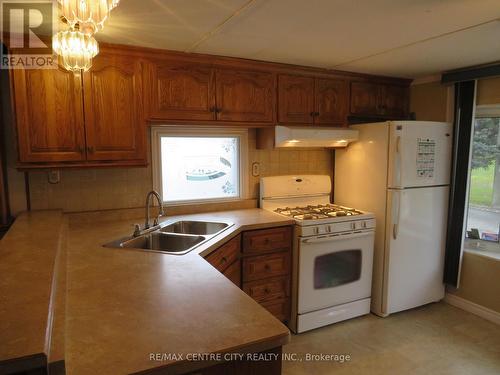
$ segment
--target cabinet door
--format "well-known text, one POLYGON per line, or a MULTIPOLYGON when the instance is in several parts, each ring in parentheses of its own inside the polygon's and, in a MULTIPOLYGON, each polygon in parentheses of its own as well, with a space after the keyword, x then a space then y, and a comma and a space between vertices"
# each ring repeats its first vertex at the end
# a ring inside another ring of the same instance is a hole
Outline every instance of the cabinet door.
POLYGON ((316 79, 315 88, 315 99, 316 115, 314 119, 315 124, 328 125, 342 125, 346 124, 347 107, 348 99, 348 86, 346 80, 336 79, 316 79))
POLYGON ((215 120, 215 74, 213 68, 202 66, 181 64, 177 63, 168 63, 160 61, 151 65, 151 98, 150 117, 158 119, 181 120, 215 120))
POLYGON ((223 273, 231 282, 240 288, 241 288, 241 263, 240 259, 229 266, 223 273))
POLYGON ((226 121, 259 122, 273 122, 275 117, 275 74, 264 72, 241 71, 225 69, 216 71, 216 96, 217 120, 226 121))
POLYGON ((84 133, 82 87, 81 76, 62 69, 16 69, 11 71, 13 86, 13 98, 16 116, 19 147, 19 162, 47 162, 80 161, 85 159, 85 140, 84 133))
POLYGON ((398 118, 402 118, 406 116, 408 111, 407 107, 408 99, 408 89, 407 87, 392 85, 385 85, 381 87, 380 94, 379 103, 380 101, 379 108, 380 114, 385 116, 398 118))
POLYGON ((350 110, 352 114, 363 115, 378 115, 379 99, 379 93, 380 85, 374 83, 364 82, 351 82, 351 95, 350 110))
POLYGON ((142 85, 142 63, 136 59, 122 56, 102 53, 95 58, 92 69, 84 74, 85 121, 87 144, 87 159, 96 161, 117 160, 146 160, 146 152, 145 143, 146 127, 143 114, 142 100, 143 96, 142 85))
POLYGON ((315 110, 314 105, 314 78, 288 75, 280 75, 278 79, 278 122, 285 124, 312 124, 315 110))

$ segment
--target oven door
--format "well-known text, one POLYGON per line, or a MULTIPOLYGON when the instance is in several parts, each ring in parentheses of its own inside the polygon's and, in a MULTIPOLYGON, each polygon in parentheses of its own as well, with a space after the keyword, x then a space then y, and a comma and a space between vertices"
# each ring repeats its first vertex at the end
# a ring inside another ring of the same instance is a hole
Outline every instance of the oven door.
POLYGON ((373 262, 374 231, 367 231, 358 233, 340 234, 307 238, 301 238, 299 244, 299 272, 298 295, 298 313, 301 314, 329 307, 370 297, 371 293, 372 268, 373 262))

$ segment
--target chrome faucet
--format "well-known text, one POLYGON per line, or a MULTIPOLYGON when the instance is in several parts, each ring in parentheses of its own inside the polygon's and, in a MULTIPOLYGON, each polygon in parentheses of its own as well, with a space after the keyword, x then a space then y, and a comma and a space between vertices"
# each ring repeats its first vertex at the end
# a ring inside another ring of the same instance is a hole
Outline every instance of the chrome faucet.
POLYGON ((134 236, 138 236, 147 233, 156 229, 159 227, 159 218, 164 215, 164 211, 162 199, 158 192, 153 190, 148 193, 146 198, 145 213, 145 222, 144 227, 141 231, 139 224, 135 224, 134 236), (150 214, 151 198, 155 197, 158 203, 159 207, 159 213, 155 218, 153 222, 153 226, 150 225, 150 214))
POLYGON ((145 222, 144 229, 149 229, 150 227, 149 220, 150 222, 150 207, 151 197, 154 196, 157 200, 159 207, 159 212, 156 218, 154 219, 153 226, 157 226, 159 218, 164 215, 164 212, 162 199, 158 192, 154 191, 150 191, 147 195, 146 202, 146 217, 145 222))

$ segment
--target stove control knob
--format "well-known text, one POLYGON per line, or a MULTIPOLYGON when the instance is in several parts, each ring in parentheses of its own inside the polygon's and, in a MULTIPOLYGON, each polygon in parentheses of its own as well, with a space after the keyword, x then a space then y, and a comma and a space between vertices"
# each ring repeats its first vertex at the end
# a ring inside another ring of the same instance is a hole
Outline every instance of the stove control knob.
POLYGON ((318 227, 314 227, 313 229, 313 233, 317 235, 318 233, 319 235, 319 228, 318 227))
POLYGON ((362 227, 366 229, 367 227, 367 222, 365 221, 362 222, 362 227))
POLYGON ((327 225, 325 229, 326 229, 326 232, 330 233, 332 230, 331 225, 327 225))
POLYGON ((351 224, 351 229, 354 230, 356 229, 356 224, 357 223, 353 222, 351 224))

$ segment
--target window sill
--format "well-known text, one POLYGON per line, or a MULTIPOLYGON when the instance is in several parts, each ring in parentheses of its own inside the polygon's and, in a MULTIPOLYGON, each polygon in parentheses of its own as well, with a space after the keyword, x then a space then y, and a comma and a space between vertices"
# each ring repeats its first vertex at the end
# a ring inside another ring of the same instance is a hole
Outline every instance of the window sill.
POLYGON ((491 242, 480 240, 474 240, 466 239, 464 245, 464 250, 469 253, 489 258, 500 261, 500 244, 495 242, 491 242))

